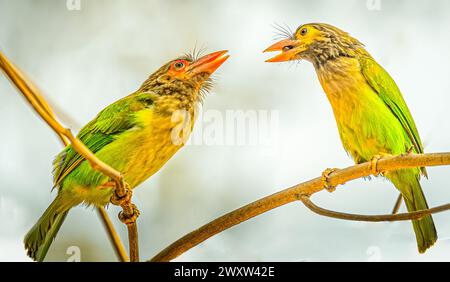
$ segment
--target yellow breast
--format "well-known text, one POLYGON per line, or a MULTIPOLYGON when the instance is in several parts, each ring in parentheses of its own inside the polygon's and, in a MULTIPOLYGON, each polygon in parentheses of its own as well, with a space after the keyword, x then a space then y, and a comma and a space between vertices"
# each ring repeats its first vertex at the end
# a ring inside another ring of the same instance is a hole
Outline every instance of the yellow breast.
MULTIPOLYGON (((142 123, 142 127, 128 133, 123 137, 127 144, 122 143, 123 149, 129 154, 123 172, 125 178, 131 187, 135 187, 155 173, 182 147, 189 136, 194 121, 186 120, 176 114, 170 115, 158 113, 151 109, 147 109, 138 113, 137 119, 142 123), (190 130, 184 130, 187 126, 190 130), (127 147, 133 148, 128 151, 127 147)), ((190 119, 189 114, 185 118, 190 119)))

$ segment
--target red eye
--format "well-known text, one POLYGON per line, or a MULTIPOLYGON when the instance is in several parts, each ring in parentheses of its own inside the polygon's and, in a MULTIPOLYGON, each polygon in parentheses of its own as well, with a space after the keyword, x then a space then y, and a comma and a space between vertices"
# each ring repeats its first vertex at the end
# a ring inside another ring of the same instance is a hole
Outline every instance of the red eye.
POLYGON ((183 60, 179 60, 179 61, 174 62, 172 66, 173 66, 173 68, 177 71, 179 71, 185 68, 187 64, 187 61, 183 60))

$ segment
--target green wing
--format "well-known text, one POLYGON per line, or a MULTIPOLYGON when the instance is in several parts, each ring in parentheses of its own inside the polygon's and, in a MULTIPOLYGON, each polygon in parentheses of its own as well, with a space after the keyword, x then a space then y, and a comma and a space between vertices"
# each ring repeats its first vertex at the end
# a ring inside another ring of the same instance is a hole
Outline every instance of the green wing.
MULTIPOLYGON (((94 154, 107 145, 112 142, 122 133, 132 128, 140 126, 134 117, 134 113, 149 107, 153 104, 153 98, 155 94, 151 93, 136 93, 128 96, 110 105, 100 112, 93 120, 83 127, 77 136, 94 154)), ((58 186, 64 178, 80 164, 84 159, 69 145, 56 157, 53 163, 54 187, 58 186)))
MULTIPOLYGON (((366 80, 383 101, 393 114, 400 122, 410 140, 414 150, 417 153, 423 153, 423 147, 416 125, 403 97, 397 85, 390 75, 371 57, 364 57, 360 62, 361 64, 362 72, 366 80)), ((422 172, 426 177, 426 172, 425 168, 422 168, 422 172)))

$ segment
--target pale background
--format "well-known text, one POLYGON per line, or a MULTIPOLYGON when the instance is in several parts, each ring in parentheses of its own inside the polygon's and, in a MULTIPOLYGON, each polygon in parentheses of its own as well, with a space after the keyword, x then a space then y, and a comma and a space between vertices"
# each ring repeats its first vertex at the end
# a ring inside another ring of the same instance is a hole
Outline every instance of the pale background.
MULTIPOLYGON (((90 120, 102 108, 136 89, 144 79, 160 65, 197 46, 204 46, 210 51, 229 48, 231 57, 220 70, 214 91, 206 99, 204 110, 276 110, 279 114, 278 142, 262 146, 189 146, 180 151, 161 171, 136 190, 134 200, 142 212, 139 222, 141 259, 148 259, 176 239, 225 213, 266 195, 318 176, 326 167, 345 167, 352 164, 341 146, 330 107, 309 63, 276 65, 263 63, 268 56, 260 52, 273 42, 274 23, 287 24, 293 28, 308 22, 327 22, 342 28, 364 42, 371 53, 390 73, 400 86, 417 123, 427 152, 449 151, 450 125, 448 118, 450 83, 447 66, 450 62, 450 2, 445 0, 381 1, 381 9, 369 9, 366 0, 328 1, 169 1, 81 0, 81 11, 68 11, 65 1, 26 1, 0 0, 0 49, 38 84, 58 113, 68 113, 60 119, 75 130, 90 120)), ((178 261, 338 261, 397 260, 418 261, 450 260, 450 212, 433 216, 441 240, 424 255, 418 255, 411 223, 354 223, 316 216, 297 202, 269 212, 220 234, 181 256, 178 261)), ((23 237, 55 196, 51 191, 51 160, 62 149, 58 139, 36 115, 4 77, 0 75, 0 261, 28 261, 22 243, 23 237)), ((48 254, 48 260, 68 260, 66 250, 71 246, 79 246, 82 261, 116 261, 115 255, 93 208, 76 207, 71 211, 48 254)), ((333 194, 322 192, 314 198, 320 205, 341 211, 365 213, 388 213, 398 194, 390 183, 377 179, 371 182, 360 180, 348 184, 333 194)), ((430 179, 422 181, 429 203, 432 207, 450 201, 450 189, 447 178, 450 167, 429 168, 430 179)), ((109 212, 125 242, 125 228, 116 219, 118 208, 110 207, 109 212)))

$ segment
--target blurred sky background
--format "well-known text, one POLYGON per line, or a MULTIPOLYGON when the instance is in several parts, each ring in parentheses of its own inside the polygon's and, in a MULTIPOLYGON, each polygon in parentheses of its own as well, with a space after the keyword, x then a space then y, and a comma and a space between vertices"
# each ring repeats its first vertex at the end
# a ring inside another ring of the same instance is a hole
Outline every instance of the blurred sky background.
MULTIPOLYGON (((344 29, 366 44, 368 50, 392 75, 401 89, 417 124, 427 152, 450 151, 450 125, 449 121, 450 85, 448 65, 450 61, 450 0, 383 0, 379 3, 365 0, 323 0, 309 1, 251 0, 207 1, 81 0, 81 10, 69 11, 62 0, 21 1, 0 0, 0 49, 40 87, 62 121, 76 131, 94 117, 102 108, 137 89, 149 74, 168 61, 198 46, 210 51, 229 49, 231 58, 219 69, 214 89, 204 102, 204 110, 217 110, 224 114, 228 110, 265 110, 278 112, 277 142, 261 145, 231 146, 187 145, 158 173, 135 190, 134 201, 140 209, 139 228, 141 260, 148 259, 180 237, 223 214, 259 198, 318 176, 326 167, 345 167, 353 164, 341 145, 330 106, 309 63, 291 64, 268 64, 263 61, 270 56, 260 52, 273 42, 275 23, 288 25, 293 29, 307 22, 326 22, 344 29)), ((389 223, 357 223, 319 217, 297 202, 269 212, 213 237, 180 257, 177 261, 400 261, 450 261, 450 212, 433 215, 440 239, 425 255, 418 255, 412 226, 409 222, 389 223)), ((52 201, 57 191, 52 192, 51 161, 62 148, 58 139, 1 74, 0 87, 0 261, 28 261, 22 242, 25 234, 52 201)), ((66 261, 70 256, 66 252, 70 246, 80 247, 82 261, 117 261, 97 214, 92 208, 76 207, 69 214, 47 256, 48 261, 66 261)), ((331 194, 324 191, 313 198, 321 206, 346 212, 371 214, 390 212, 398 194, 391 184, 381 179, 371 181, 359 180, 347 184, 331 194)), ((449 167, 429 168, 430 179, 421 181, 430 207, 450 202, 449 167)), ((126 244, 126 228, 116 219, 119 208, 110 206, 108 211, 126 244)))

